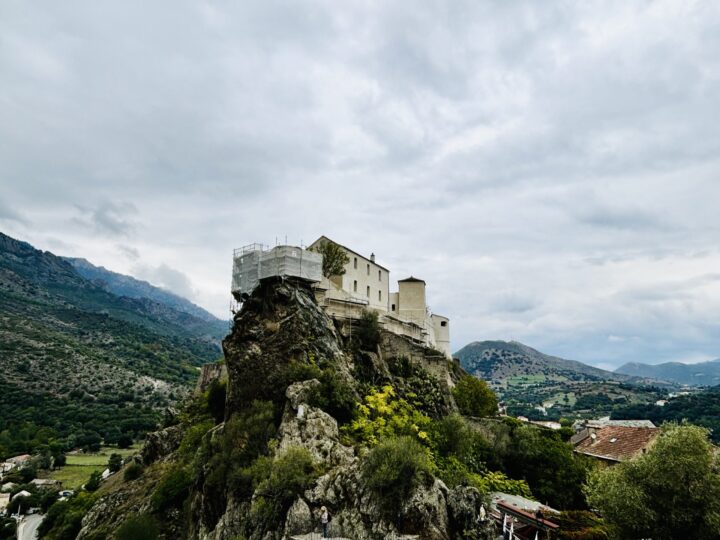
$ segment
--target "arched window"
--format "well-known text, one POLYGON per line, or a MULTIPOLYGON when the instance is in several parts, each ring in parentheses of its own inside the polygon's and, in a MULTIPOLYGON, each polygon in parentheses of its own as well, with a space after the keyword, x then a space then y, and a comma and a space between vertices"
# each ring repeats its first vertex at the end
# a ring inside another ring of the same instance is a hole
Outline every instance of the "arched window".
POLYGON ((371 287, 367 286, 366 291, 366 295, 369 299, 370 295, 370 288, 371 287))
POLYGON ((357 280, 354 280, 353 283, 353 291, 356 292, 357 292, 357 280))

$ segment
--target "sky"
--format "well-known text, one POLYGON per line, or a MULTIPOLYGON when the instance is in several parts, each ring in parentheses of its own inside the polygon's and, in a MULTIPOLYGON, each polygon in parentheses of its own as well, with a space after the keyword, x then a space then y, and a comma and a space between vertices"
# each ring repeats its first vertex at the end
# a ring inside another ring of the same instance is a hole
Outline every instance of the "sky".
POLYGON ((77 256, 178 292, 222 318, 228 318, 232 249, 252 242, 308 244, 323 234, 364 254, 374 253, 395 280, 414 275, 426 279, 431 310, 450 317, 453 351, 476 339, 516 340, 552 354, 611 369, 627 362, 702 361, 720 357, 720 3, 712 1, 393 2, 371 1, 65 2, 6 0, 0 3, 0 231, 60 255, 77 256))

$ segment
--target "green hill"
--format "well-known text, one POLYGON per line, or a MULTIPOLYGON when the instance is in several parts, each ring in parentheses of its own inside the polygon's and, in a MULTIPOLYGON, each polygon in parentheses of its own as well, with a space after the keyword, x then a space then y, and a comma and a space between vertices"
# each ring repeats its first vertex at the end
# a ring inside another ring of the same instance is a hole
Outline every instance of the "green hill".
POLYGON ((3 368, 0 374, 0 458, 7 454, 28 451, 52 439, 60 439, 72 445, 103 438, 112 443, 122 434, 138 437, 156 425, 161 408, 172 404, 197 380, 197 366, 217 359, 221 353, 216 336, 208 335, 206 321, 146 298, 129 298, 116 295, 94 282, 82 277, 68 261, 0 233, 0 363, 3 368))

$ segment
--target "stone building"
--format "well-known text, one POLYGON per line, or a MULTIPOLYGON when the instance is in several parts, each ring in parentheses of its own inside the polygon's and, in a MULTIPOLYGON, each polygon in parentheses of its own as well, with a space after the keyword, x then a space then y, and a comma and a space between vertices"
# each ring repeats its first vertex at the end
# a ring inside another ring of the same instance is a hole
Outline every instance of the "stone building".
POLYGON ((432 313, 427 305, 425 281, 412 276, 398 281, 397 292, 390 292, 390 270, 376 262, 374 253, 367 257, 322 235, 308 247, 311 249, 319 247, 322 243, 331 242, 341 247, 348 257, 344 274, 325 278, 315 285, 318 301, 331 315, 338 318, 357 319, 366 308, 378 312, 380 322, 385 329, 408 337, 440 351, 448 357, 451 356, 449 318, 432 313))

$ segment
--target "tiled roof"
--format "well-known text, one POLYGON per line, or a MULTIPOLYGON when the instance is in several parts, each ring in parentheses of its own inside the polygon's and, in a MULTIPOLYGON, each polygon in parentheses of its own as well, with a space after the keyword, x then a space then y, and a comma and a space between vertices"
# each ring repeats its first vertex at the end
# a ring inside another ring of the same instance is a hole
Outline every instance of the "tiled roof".
POLYGON ((643 453, 652 443, 659 432, 658 428, 616 426, 608 426, 589 430, 590 434, 575 445, 575 451, 580 453, 599 458, 615 461, 625 461, 643 453))

